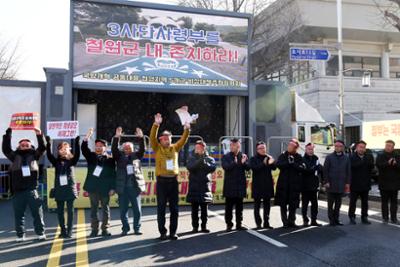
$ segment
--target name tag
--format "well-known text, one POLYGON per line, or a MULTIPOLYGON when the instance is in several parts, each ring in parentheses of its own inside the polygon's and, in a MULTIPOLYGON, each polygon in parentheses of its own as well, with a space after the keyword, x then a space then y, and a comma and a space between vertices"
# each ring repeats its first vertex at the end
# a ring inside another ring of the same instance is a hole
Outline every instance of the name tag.
POLYGON ((134 173, 134 169, 133 165, 129 164, 126 168, 127 168, 127 174, 129 175, 133 175, 134 173))
POLYGON ((31 172, 29 166, 22 166, 22 171, 23 177, 29 177, 31 176, 31 172))
POLYGON ((166 169, 170 171, 174 170, 174 165, 173 160, 166 160, 166 169))
POLYGON ((64 186, 68 184, 68 182, 67 175, 60 175, 59 179, 60 185, 60 186, 64 186))
POLYGON ((103 169, 104 168, 100 166, 96 166, 95 170, 93 171, 93 175, 97 177, 100 177, 101 173, 103 169))

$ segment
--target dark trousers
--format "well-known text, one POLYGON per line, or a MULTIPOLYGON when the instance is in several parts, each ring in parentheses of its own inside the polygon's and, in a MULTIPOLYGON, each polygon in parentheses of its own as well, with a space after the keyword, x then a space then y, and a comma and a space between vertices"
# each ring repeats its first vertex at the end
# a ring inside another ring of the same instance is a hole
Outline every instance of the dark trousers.
POLYGON ((327 194, 328 200, 328 216, 330 223, 338 223, 339 221, 340 210, 342 202, 342 193, 329 193, 327 194))
POLYGON ((57 213, 59 224, 60 227, 62 232, 64 232, 66 231, 64 214, 65 203, 66 203, 67 209, 67 230, 68 232, 72 231, 73 217, 74 212, 73 208, 73 204, 74 200, 69 200, 67 201, 56 201, 57 205, 57 213))
POLYGON ((178 223, 179 208, 178 204, 179 200, 179 193, 178 182, 176 177, 171 178, 169 177, 157 177, 157 182, 156 186, 157 194, 157 217, 158 227, 160 234, 166 234, 167 230, 165 226, 166 219, 165 218, 167 202, 169 204, 170 218, 170 226, 169 224, 170 231, 170 235, 176 234, 178 223))
POLYGON ((208 204, 206 203, 201 203, 195 202, 191 204, 192 211, 191 215, 192 219, 192 227, 196 229, 198 229, 199 225, 199 207, 201 210, 201 227, 202 229, 206 229, 207 222, 208 216, 208 204))
POLYGON ((232 218, 233 220, 233 208, 235 207, 236 222, 236 226, 239 227, 241 226, 243 218, 243 198, 237 197, 226 197, 225 202, 225 221, 228 227, 233 227, 232 218))
POLYGON ((353 218, 353 220, 356 216, 355 214, 356 206, 358 198, 361 198, 361 217, 362 219, 366 219, 368 216, 368 201, 369 191, 365 191, 357 192, 352 191, 350 194, 349 213, 348 211, 349 218, 353 218))
POLYGON ((384 220, 388 220, 389 218, 389 201, 390 203, 390 217, 393 222, 397 222, 398 198, 398 191, 396 190, 389 190, 391 191, 385 190, 380 190, 381 196, 381 200, 382 216, 384 220))
POLYGON ((296 210, 298 206, 298 203, 293 201, 289 202, 289 205, 284 204, 280 205, 281 219, 284 226, 293 225, 295 224, 296 216, 296 210))
POLYGON ((308 206, 310 202, 311 204, 311 221, 314 222, 317 220, 318 210, 318 191, 305 191, 303 192, 302 193, 302 211, 303 221, 305 222, 309 222, 309 219, 307 215, 308 211, 308 206))
POLYGON ((262 223, 263 223, 261 218, 260 213, 261 204, 263 203, 263 214, 264 226, 269 226, 270 205, 270 198, 268 197, 262 197, 264 198, 259 197, 255 197, 254 200, 254 215, 256 224, 258 227, 262 225, 262 223))
POLYGON ((98 231, 99 227, 99 223, 98 214, 99 203, 101 204, 102 212, 102 223, 101 228, 103 232, 109 228, 110 213, 110 209, 109 202, 110 198, 107 194, 107 196, 102 196, 100 193, 96 192, 91 192, 90 194, 89 192, 89 196, 91 207, 91 227, 93 231, 98 231))
POLYGON ((24 191, 15 193, 13 199, 13 205, 15 225, 15 230, 18 237, 22 237, 25 233, 25 213, 27 206, 30 209, 33 220, 35 233, 38 235, 42 235, 44 232, 44 226, 42 204, 42 200, 39 198, 37 190, 28 190, 24 191))
POLYGON ((139 232, 141 225, 141 198, 139 189, 135 187, 125 186, 123 193, 118 195, 120 213, 120 217, 122 224, 122 231, 129 232, 130 230, 128 219, 129 217, 129 205, 130 203, 132 208, 133 214, 133 228, 135 232, 139 232))

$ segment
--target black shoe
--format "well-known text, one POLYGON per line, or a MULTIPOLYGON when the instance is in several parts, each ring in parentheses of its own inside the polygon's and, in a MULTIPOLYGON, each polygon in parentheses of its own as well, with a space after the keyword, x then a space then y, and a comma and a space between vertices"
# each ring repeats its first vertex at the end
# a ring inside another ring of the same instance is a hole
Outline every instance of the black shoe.
POLYGON ((296 225, 293 221, 292 223, 290 223, 289 222, 288 227, 293 228, 297 228, 300 226, 296 225))
POLYGON ((91 238, 97 237, 98 233, 98 231, 96 230, 92 230, 89 236, 91 238))
POLYGON ((204 233, 210 233, 210 230, 204 227, 204 228, 201 229, 201 232, 204 233))
POLYGON ((309 226, 309 222, 308 221, 304 221, 303 223, 303 227, 308 227, 309 226))
POLYGON ((399 221, 397 220, 391 220, 391 223, 397 225, 399 224, 399 221))
POLYGON ((170 234, 169 239, 172 240, 178 240, 178 236, 175 234, 170 234))
POLYGON ((389 220, 387 219, 382 219, 382 223, 384 224, 388 224, 389 222, 389 220))
POLYGON ((262 229, 262 226, 261 225, 257 225, 256 228, 256 230, 258 230, 262 229))
POLYGON ((312 221, 311 224, 311 226, 314 226, 319 227, 323 225, 321 224, 316 221, 312 221))
POLYGON ((332 222, 332 220, 329 224, 329 226, 336 226, 337 225, 336 222, 332 222))
POLYGON ((226 232, 231 232, 233 227, 234 226, 228 225, 226 229, 226 232))
POLYGON ((72 238, 72 230, 67 230, 66 237, 67 238, 72 238))
POLYGON ((104 237, 108 237, 112 235, 111 234, 108 230, 103 230, 102 233, 103 238, 104 237))
POLYGON ((128 235, 128 231, 122 231, 121 236, 127 236, 128 235))
POLYGON ((59 238, 68 238, 66 230, 62 230, 58 237, 59 238))
POLYGON ((268 224, 264 224, 263 228, 265 229, 269 229, 270 230, 275 228, 272 227, 268 224))
POLYGON ((198 233, 198 228, 194 227, 193 226, 192 233, 198 233))
POLYGON ((162 241, 169 239, 168 238, 166 234, 164 232, 163 235, 162 233, 158 239, 162 241))
POLYGON ((136 231, 134 231, 134 235, 140 236, 138 235, 143 235, 143 233, 138 230, 136 231))
POLYGON ((237 231, 243 231, 248 229, 240 225, 239 224, 236 228, 237 231))
POLYGON ((290 227, 289 224, 285 223, 283 224, 283 228, 289 228, 290 227))
POLYGON ((370 225, 372 223, 366 218, 364 219, 362 219, 362 224, 370 225))
POLYGON ((356 225, 356 221, 355 218, 350 218, 350 224, 352 225, 356 225))
POLYGON ((336 221, 336 223, 335 224, 339 226, 343 226, 344 224, 340 221, 336 221))

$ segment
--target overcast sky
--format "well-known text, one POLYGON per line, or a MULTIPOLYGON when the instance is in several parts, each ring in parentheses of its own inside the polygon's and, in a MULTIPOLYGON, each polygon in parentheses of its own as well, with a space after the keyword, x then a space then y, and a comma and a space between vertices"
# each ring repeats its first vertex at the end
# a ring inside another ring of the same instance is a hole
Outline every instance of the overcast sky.
MULTIPOLYGON (((69 0, 10 0, 8 1, 3 1, 0 11, 0 42, 8 41, 14 44, 19 43, 18 53, 20 57, 20 69, 17 77, 22 80, 33 80, 44 81, 45 77, 43 67, 67 68, 68 62, 69 28, 69 0)), ((177 0, 149 0, 145 2, 154 2, 173 5, 177 3, 177 0)))

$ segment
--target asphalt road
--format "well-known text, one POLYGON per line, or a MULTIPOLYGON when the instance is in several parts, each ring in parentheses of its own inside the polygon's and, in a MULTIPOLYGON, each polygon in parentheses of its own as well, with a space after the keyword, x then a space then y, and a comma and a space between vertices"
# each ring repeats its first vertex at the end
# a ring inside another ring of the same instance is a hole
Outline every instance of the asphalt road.
MULTIPOLYGON (((379 202, 370 202, 370 218, 373 225, 348 225, 347 206, 343 205, 341 218, 345 225, 336 227, 327 226, 326 201, 320 200, 319 219, 325 226, 293 229, 283 229, 280 220, 278 206, 271 209, 271 224, 275 229, 258 231, 252 230, 255 226, 253 215, 252 204, 245 205, 244 224, 251 229, 246 231, 226 233, 223 219, 224 207, 220 205, 210 207, 209 222, 210 234, 191 234, 190 207, 181 207, 179 222, 179 241, 157 241, 158 235, 155 208, 143 208, 142 229, 145 235, 137 236, 132 234, 120 238, 121 226, 118 209, 112 209, 111 237, 107 238, 100 237, 91 239, 86 237, 90 232, 89 210, 76 210, 74 238, 63 240, 54 238, 57 230, 56 213, 45 213, 48 240, 42 242, 36 241, 29 212, 27 214, 28 241, 19 244, 15 242, 11 201, 0 201, 0 266, 110 266, 114 265, 123 266, 272 266, 380 266, 400 266, 400 226, 382 224, 380 219, 379 202)), ((302 224, 301 216, 297 216, 297 223, 302 224)))

